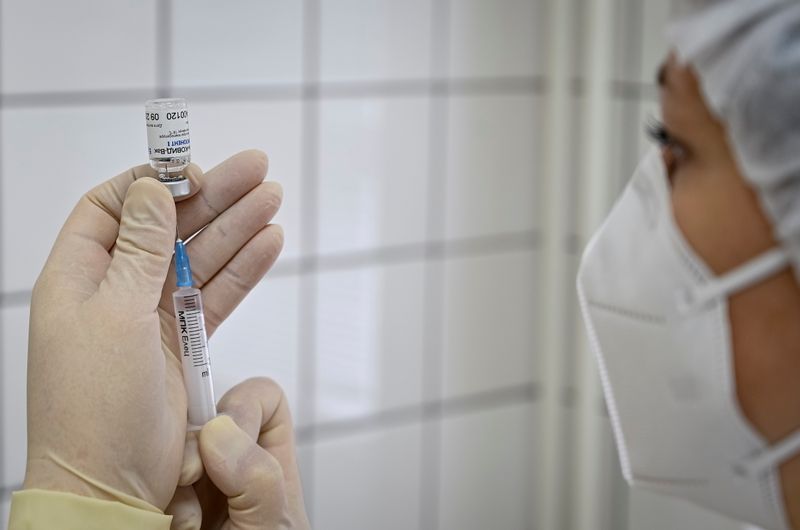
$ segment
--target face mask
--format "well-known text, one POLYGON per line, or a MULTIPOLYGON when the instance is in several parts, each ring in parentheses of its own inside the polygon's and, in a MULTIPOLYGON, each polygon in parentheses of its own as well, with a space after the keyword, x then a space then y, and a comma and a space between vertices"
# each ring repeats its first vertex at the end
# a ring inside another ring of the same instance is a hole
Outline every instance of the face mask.
POLYGON ((777 469, 781 462, 800 451, 800 430, 772 447, 751 427, 737 405, 727 297, 784 269, 790 261, 782 249, 773 249, 725 275, 716 277, 686 243, 673 219, 667 177, 660 155, 656 149, 643 160, 627 188, 586 249, 578 275, 578 292, 590 341, 599 363, 601 377, 625 478, 632 485, 679 497, 735 518, 770 529, 789 529, 777 469))

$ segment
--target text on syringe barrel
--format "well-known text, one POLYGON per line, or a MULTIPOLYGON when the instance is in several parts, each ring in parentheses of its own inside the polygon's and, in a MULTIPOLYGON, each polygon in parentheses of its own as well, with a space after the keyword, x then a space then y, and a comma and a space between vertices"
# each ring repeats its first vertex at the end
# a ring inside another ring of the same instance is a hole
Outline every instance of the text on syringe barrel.
MULTIPOLYGON (((181 346, 181 357, 189 357, 192 367, 197 368, 209 365, 210 359, 208 353, 207 339, 205 334, 204 317, 198 293, 182 297, 184 310, 177 309, 178 320, 179 342, 181 346)), ((208 377, 210 373, 206 370, 200 373, 204 377, 208 377)))
POLYGON ((210 368, 210 359, 205 329, 201 291, 191 287, 180 287, 173 295, 175 309, 176 327, 184 381, 187 397, 188 421, 191 426, 202 426, 216 415, 216 405, 210 368))

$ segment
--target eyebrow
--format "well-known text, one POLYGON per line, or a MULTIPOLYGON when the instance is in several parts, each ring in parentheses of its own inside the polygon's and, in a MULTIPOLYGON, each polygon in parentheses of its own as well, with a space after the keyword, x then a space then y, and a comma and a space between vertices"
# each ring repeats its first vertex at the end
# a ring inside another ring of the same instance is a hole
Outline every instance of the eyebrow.
POLYGON ((656 72, 656 83, 659 87, 664 88, 667 83, 667 62, 665 61, 659 66, 656 72))

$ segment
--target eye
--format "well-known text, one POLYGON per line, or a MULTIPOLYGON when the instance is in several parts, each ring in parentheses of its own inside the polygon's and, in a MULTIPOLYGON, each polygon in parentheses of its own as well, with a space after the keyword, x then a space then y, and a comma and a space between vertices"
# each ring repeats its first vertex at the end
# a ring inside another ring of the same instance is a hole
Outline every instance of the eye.
POLYGON ((646 124, 645 129, 647 136, 661 148, 667 170, 670 176, 677 165, 686 157, 687 151, 685 147, 677 140, 672 135, 661 121, 651 117, 646 124))

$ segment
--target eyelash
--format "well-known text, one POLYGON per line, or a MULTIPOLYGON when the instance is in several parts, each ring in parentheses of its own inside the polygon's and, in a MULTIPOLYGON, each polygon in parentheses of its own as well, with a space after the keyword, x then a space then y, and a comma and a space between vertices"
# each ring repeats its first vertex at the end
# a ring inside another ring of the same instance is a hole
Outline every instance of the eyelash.
POLYGON ((686 153, 685 148, 669 132, 661 121, 651 117, 645 125, 645 130, 648 137, 662 148, 669 150, 676 159, 680 159, 684 157, 686 153))

